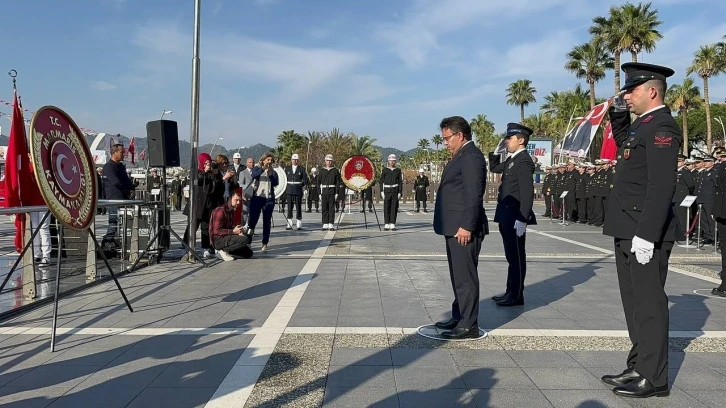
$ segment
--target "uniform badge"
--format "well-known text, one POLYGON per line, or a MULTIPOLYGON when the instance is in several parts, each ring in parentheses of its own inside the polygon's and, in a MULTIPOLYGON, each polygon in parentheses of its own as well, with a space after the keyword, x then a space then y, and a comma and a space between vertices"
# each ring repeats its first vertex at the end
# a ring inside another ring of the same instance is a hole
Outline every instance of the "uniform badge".
POLYGON ((629 160, 630 156, 630 150, 629 148, 625 148, 623 152, 623 157, 625 160, 629 160))
POLYGON ((508 167, 510 170, 513 166, 514 164, 515 163, 511 162, 508 167))
POLYGON ((650 115, 648 116, 642 120, 642 123, 647 123, 651 120, 652 120, 654 116, 652 115, 650 115))

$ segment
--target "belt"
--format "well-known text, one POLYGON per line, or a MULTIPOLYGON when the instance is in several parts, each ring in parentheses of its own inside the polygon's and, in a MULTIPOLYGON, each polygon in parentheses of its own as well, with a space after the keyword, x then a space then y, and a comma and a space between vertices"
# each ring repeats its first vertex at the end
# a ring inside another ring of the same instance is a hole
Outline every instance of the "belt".
POLYGON ((383 184, 383 186, 384 188, 389 187, 398 187, 398 184, 390 185, 383 184))
POLYGON ((287 182, 287 184, 293 185, 302 184, 302 182, 287 182))
POLYGON ((321 185, 321 188, 336 188, 336 186, 334 185, 321 185))

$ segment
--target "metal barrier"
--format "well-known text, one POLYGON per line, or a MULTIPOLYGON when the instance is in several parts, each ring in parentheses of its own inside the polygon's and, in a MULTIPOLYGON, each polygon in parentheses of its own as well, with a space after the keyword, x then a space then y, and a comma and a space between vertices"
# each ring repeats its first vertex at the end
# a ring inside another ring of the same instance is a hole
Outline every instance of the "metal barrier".
MULTIPOLYGON (((29 214, 40 213, 40 219, 49 211, 47 206, 34 206, 15 208, 0 208, 0 240, 0 282, 7 280, 7 285, 0 290, 0 320, 51 300, 55 285, 56 265, 41 265, 35 261, 32 244, 10 276, 12 266, 18 261, 18 254, 13 243, 16 230, 15 225, 10 216, 23 213, 27 215, 23 237, 25 246, 29 243, 36 228, 31 224, 29 214)), ((65 227, 62 242, 58 242, 57 225, 56 220, 49 214, 49 229, 51 251, 50 260, 56 260, 59 249, 64 259, 60 287, 62 295, 81 290, 91 284, 102 282, 111 277, 96 251, 89 231, 75 231, 65 227)), ((100 212, 111 207, 119 207, 119 221, 116 237, 120 236, 122 244, 116 259, 108 259, 117 275, 125 273, 130 263, 135 261, 141 251, 139 234, 147 204, 139 200, 99 200, 97 206, 100 212)), ((100 239, 106 231, 107 216, 97 213, 91 225, 96 236, 100 239)), ((40 231, 36 236, 40 241, 40 231)))

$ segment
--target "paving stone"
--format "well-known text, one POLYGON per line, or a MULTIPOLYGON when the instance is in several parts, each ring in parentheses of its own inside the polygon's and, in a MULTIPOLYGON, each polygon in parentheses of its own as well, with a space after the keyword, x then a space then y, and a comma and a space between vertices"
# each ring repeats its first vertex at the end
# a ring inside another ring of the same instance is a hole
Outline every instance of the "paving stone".
POLYGON ((172 407, 197 408, 204 407, 216 390, 216 387, 212 388, 207 388, 195 387, 193 388, 147 388, 138 395, 127 407, 132 408, 161 407, 172 407))
POLYGON ((382 388, 374 389, 362 387, 350 388, 328 386, 325 390, 324 402, 322 406, 326 408, 370 407, 381 408, 399 408, 398 394, 395 389, 388 389, 382 388))
POLYGON ((391 351, 387 348, 333 348, 330 364, 332 366, 392 366, 391 351))
POLYGON ((529 389, 524 392, 522 390, 510 389, 500 389, 474 389, 470 391, 474 398, 474 400, 478 407, 518 408, 529 407, 546 408, 552 406, 545 396, 539 390, 533 389, 529 389))
POLYGON ((559 390, 565 389, 572 390, 602 390, 608 386, 591 374, 584 368, 555 367, 553 368, 524 368, 522 369, 540 390, 554 389, 559 390))

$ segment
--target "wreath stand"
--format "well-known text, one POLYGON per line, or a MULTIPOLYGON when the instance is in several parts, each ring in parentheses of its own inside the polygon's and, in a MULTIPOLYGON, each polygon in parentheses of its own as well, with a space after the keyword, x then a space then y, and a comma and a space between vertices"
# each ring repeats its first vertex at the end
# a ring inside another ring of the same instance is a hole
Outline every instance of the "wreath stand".
MULTIPOLYGON (((375 164, 366 156, 362 155, 354 155, 345 160, 340 170, 342 180, 346 187, 362 195, 365 193, 361 192, 374 184, 374 180, 373 176, 364 186, 359 186, 352 184, 346 176, 346 169, 351 161, 355 161, 356 165, 360 164, 362 168, 366 165, 370 167, 372 174, 376 174, 375 164)), ((371 196, 371 204, 379 230, 382 231, 380 222, 375 205, 371 196)), ((366 229, 368 229, 367 215, 364 210, 364 224, 366 229)), ((336 224, 339 225, 342 219, 343 211, 341 211, 336 224)), ((349 205, 349 209, 351 209, 353 205, 349 205)))

